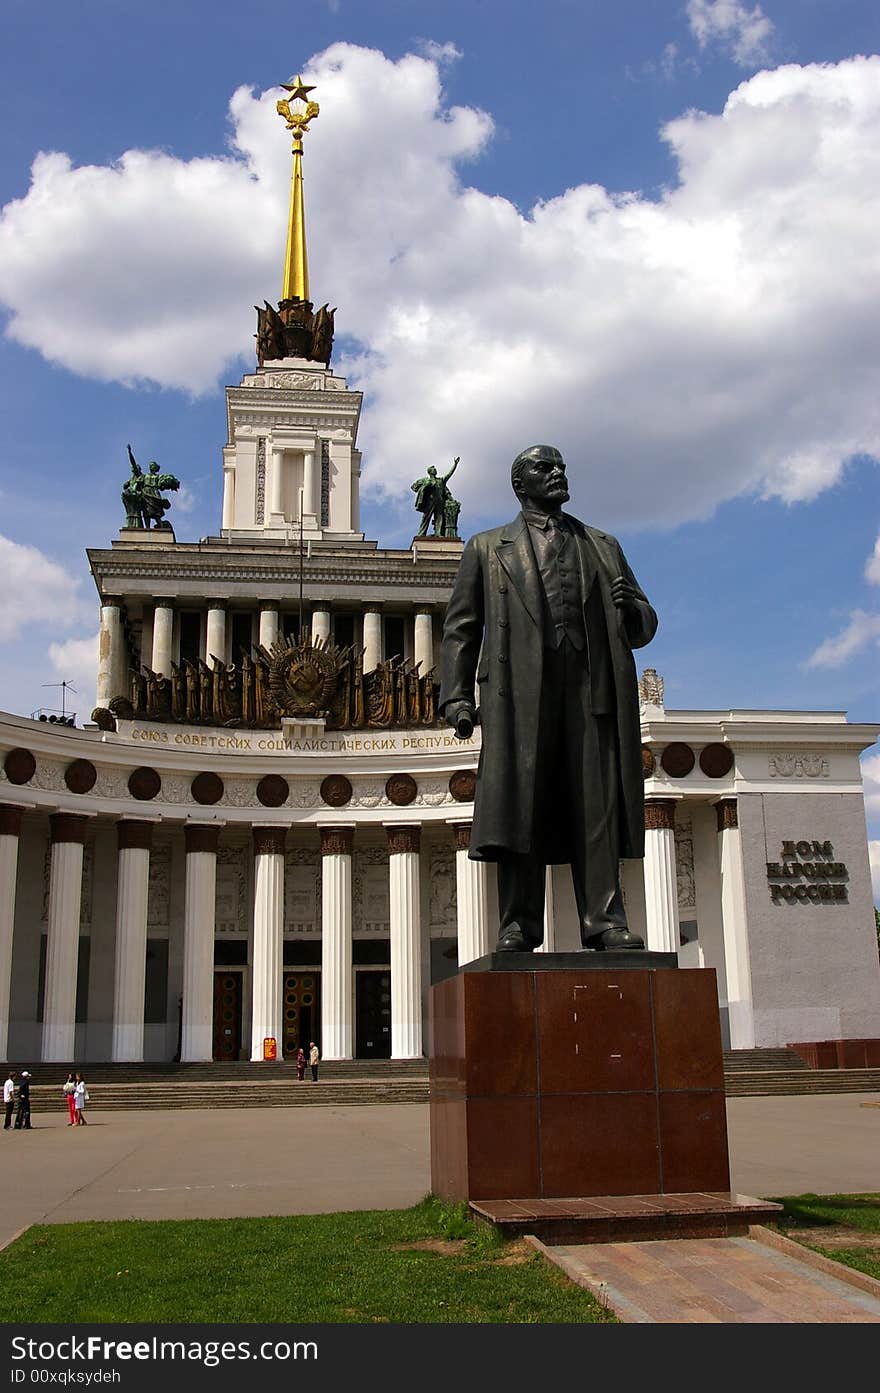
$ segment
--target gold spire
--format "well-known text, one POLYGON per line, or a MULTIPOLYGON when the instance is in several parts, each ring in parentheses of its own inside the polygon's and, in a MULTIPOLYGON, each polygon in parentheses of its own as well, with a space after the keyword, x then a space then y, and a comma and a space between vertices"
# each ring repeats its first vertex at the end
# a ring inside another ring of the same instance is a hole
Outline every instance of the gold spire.
POLYGON ((319 115, 319 104, 308 99, 308 94, 315 89, 302 83, 302 77, 298 75, 282 87, 290 94, 288 98, 277 101, 276 110, 285 119, 287 127, 293 134, 293 164, 288 231, 282 294, 282 301, 295 298, 308 301, 309 293, 302 172, 302 137, 308 130, 310 121, 319 115), (291 109, 291 102, 302 102, 305 109, 291 109))

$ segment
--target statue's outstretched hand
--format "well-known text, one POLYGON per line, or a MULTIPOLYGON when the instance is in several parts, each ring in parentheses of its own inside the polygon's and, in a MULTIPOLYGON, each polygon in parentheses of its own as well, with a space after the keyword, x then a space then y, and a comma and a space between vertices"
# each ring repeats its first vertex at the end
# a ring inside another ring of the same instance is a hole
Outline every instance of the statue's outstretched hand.
POLYGON ((472 704, 466 701, 451 702, 445 707, 444 714, 446 719, 459 739, 468 739, 472 735, 476 722, 476 711, 472 704))

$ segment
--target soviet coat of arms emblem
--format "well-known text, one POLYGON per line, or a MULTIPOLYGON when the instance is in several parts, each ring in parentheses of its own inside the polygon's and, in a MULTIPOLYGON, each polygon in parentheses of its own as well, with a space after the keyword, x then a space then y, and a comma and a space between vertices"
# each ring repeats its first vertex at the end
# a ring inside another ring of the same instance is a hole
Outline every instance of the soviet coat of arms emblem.
POLYGON ((340 669, 349 654, 344 655, 331 643, 324 644, 305 635, 299 639, 278 639, 270 647, 269 687, 273 705, 282 716, 326 718, 330 715, 340 678, 340 669))

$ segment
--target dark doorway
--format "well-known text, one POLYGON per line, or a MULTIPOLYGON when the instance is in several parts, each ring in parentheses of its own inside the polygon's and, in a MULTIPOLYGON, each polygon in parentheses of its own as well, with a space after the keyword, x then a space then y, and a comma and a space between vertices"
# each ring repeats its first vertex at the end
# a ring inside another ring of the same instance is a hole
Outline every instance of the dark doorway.
POLYGON ((361 970, 356 972, 356 1058, 391 1058, 391 973, 386 970, 361 970))
POLYGON ((285 970, 282 1011, 282 1053, 285 1058, 294 1057, 301 1045, 308 1055, 309 1043, 314 1040, 320 1046, 320 974, 312 970, 293 972, 285 970))
POLYGON ((242 973, 226 969, 214 971, 213 1050, 214 1060, 230 1061, 239 1059, 241 1046, 242 992, 242 973))

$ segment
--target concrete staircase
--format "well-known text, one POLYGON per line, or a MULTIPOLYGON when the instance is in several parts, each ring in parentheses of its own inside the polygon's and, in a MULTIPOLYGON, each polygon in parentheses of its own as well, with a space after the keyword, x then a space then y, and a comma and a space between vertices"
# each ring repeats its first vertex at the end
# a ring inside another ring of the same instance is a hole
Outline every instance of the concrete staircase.
POLYGON ((749 1050, 725 1051, 724 1056, 725 1090, 728 1097, 772 1095, 782 1096, 880 1091, 880 1069, 846 1069, 812 1070, 799 1055, 787 1048, 758 1048, 749 1050))
MULTIPOLYGON (((89 1110, 165 1110, 183 1108, 336 1106, 426 1103, 428 1099, 428 1061, 420 1060, 381 1060, 321 1061, 318 1083, 312 1084, 308 1071, 303 1082, 297 1082, 295 1066, 291 1061, 184 1064, 126 1064, 98 1063, 81 1065, 90 1091, 89 1110)), ((783 1048, 724 1052, 725 1089, 728 1096, 795 1095, 880 1091, 880 1069, 811 1070, 795 1052, 783 1048)), ((61 1089, 67 1070, 49 1064, 14 1065, 31 1068, 33 1108, 42 1112, 64 1107, 61 1089)))

